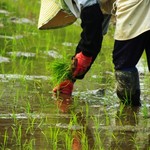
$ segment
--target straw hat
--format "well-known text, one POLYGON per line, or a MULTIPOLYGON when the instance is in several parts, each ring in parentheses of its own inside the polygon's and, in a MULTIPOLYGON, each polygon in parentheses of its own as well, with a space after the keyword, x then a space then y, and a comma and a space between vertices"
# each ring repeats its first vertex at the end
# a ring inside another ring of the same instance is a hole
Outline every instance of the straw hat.
POLYGON ((49 29, 63 27, 71 24, 76 21, 76 17, 71 13, 65 10, 65 7, 64 9, 60 1, 60 0, 58 1, 60 2, 56 2, 56 0, 41 0, 41 5, 39 19, 38 24, 38 28, 41 29, 49 29))

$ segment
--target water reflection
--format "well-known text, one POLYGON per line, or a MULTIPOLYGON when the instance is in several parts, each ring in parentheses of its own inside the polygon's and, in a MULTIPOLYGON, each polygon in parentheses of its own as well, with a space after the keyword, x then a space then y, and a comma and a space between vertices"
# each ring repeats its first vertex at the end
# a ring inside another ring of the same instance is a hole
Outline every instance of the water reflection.
POLYGON ((103 150, 111 149, 126 150, 139 149, 144 150, 150 148, 150 121, 149 117, 144 118, 144 106, 148 112, 150 108, 146 105, 139 108, 126 107, 122 105, 115 105, 109 101, 108 104, 105 94, 100 95, 99 99, 94 97, 95 92, 84 94, 79 98, 77 95, 70 99, 66 96, 64 100, 60 99, 52 100, 51 94, 47 94, 49 89, 46 76, 42 77, 43 76, 25 76, 24 84, 21 83, 18 77, 12 76, 1 76, 1 78, 8 79, 8 82, 1 82, 1 91, 5 88, 5 93, 1 92, 0 127, 0 146, 4 146, 4 139, 7 138, 7 144, 5 148, 19 149, 24 148, 30 145, 30 148, 38 150, 45 149, 47 150, 57 148, 55 149, 70 150, 94 150, 105 149, 103 150), (22 144, 17 145, 18 140, 20 140, 22 144), (43 81, 38 83, 35 79, 43 81), (24 90, 26 86, 28 90, 25 92, 24 90), (16 93, 20 93, 17 98, 16 93), (12 78, 14 82, 11 82, 12 78))
POLYGON ((146 76, 147 71, 145 62, 145 58, 141 60, 138 65, 141 82, 141 89, 144 96, 141 98, 143 99, 142 104, 146 103, 146 111, 148 111, 148 117, 143 117, 144 110, 144 105, 140 109, 118 106, 118 99, 114 94, 113 90, 107 90, 114 88, 110 84, 114 78, 111 66, 109 63, 109 58, 111 47, 109 41, 103 48, 104 52, 98 59, 98 63, 99 68, 89 74, 88 79, 92 78, 92 80, 84 80, 85 84, 83 86, 83 82, 76 85, 79 90, 74 93, 77 98, 70 101, 67 97, 65 100, 57 99, 57 101, 52 100, 50 91, 52 87, 49 69, 49 64, 53 59, 62 57, 64 53, 62 46, 63 46, 67 55, 71 49, 75 48, 78 40, 78 34, 80 31, 80 26, 78 30, 76 25, 71 28, 39 33, 34 25, 35 23, 30 11, 25 11, 25 17, 16 13, 16 18, 14 15, 15 10, 10 9, 18 4, 16 3, 10 8, 6 1, 6 6, 2 9, 0 9, 1 20, 0 25, 1 32, 0 37, 1 42, 0 45, 1 50, 0 63, 1 66, 0 77, 0 149, 23 150, 101 150, 99 149, 108 150, 129 150, 135 149, 146 150, 150 149, 150 117, 149 110, 150 106, 149 101, 149 87, 149 75, 146 76), (89 91, 82 91, 88 87, 89 91), (105 89, 94 90, 103 87, 105 89), (4 8, 11 10, 10 11, 4 10, 4 8))
MULTIPOLYGON (((67 129, 70 131, 72 139, 72 150, 81 150, 85 149, 90 150, 107 149, 116 150, 125 150, 142 149, 142 150, 146 149, 150 147, 150 135, 149 120, 144 126, 144 120, 142 117, 141 112, 141 108, 139 107, 133 107, 125 106, 121 104, 117 109, 116 107, 116 113, 115 115, 111 113, 107 112, 107 116, 102 112, 104 114, 97 114, 100 113, 99 111, 95 111, 92 113, 90 109, 88 115, 80 109, 76 109, 73 107, 74 103, 73 99, 72 101, 65 100, 65 101, 58 102, 56 103, 60 112, 58 113, 62 114, 60 113, 70 114, 71 118, 67 118, 67 125, 68 123, 67 129), (94 120, 98 120, 97 122, 94 120)), ((99 106, 102 107, 104 106, 99 106)))
POLYGON ((131 150, 136 149, 137 144, 136 146, 135 140, 137 132, 138 131, 132 129, 138 125, 138 117, 137 117, 139 112, 139 108, 138 107, 132 108, 133 107, 120 106, 120 107, 117 113, 115 121, 116 125, 116 129, 118 126, 118 130, 114 130, 112 134, 113 134, 114 137, 111 143, 111 146, 112 148, 117 150, 122 149, 126 149, 131 150), (125 129, 121 130, 123 126, 123 128, 125 129), (121 108, 122 107, 124 108, 121 108))
POLYGON ((85 117, 86 115, 81 111, 76 111, 74 107, 74 99, 69 96, 63 94, 63 101, 61 97, 62 95, 60 95, 58 99, 57 97, 56 104, 57 107, 60 111, 60 113, 66 113, 71 115, 72 116, 69 120, 67 117, 68 128, 70 131, 72 139, 71 146, 72 150, 77 150, 88 149, 92 150, 94 147, 94 139, 92 129, 93 128, 89 126, 87 122, 87 118, 85 117))

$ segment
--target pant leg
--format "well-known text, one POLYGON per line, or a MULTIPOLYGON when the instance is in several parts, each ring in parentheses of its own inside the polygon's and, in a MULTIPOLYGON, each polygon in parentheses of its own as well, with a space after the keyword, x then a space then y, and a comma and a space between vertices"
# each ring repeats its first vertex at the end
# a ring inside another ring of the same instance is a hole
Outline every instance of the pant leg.
POLYGON ((144 50, 145 48, 146 50, 148 59, 149 61, 149 57, 150 51, 147 50, 150 49, 146 47, 150 47, 145 43, 149 43, 147 41, 147 32, 144 33, 133 39, 124 41, 118 41, 116 40, 115 42, 113 54, 113 62, 115 66, 115 74, 117 83, 117 87, 116 91, 119 98, 124 104, 135 106, 139 106, 141 105, 140 100, 140 88, 138 70, 136 69, 136 65, 141 57, 144 50))
POLYGON ((145 42, 146 40, 145 49, 147 58, 147 62, 149 71, 150 71, 150 31, 149 31, 145 34, 147 34, 146 37, 145 42))
POLYGON ((115 70, 122 70, 131 68, 135 68, 135 67, 137 64, 142 55, 143 52, 145 48, 145 33, 142 34, 135 38, 129 40, 123 41, 121 41, 115 40, 114 48, 113 53, 113 61, 115 68, 115 70))
POLYGON ((102 33, 103 35, 107 34, 109 24, 111 17, 111 15, 109 14, 104 14, 104 19, 102 25, 102 33))

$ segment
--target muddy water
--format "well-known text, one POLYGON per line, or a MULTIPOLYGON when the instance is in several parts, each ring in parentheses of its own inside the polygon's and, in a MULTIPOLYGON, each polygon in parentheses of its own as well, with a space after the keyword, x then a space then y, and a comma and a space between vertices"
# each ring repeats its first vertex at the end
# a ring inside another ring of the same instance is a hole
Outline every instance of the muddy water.
MULTIPOLYGON (((0 38, 0 46, 1 50, 0 57, 0 149, 23 150, 69 150, 73 149, 80 150, 98 150, 102 149, 107 150, 109 149, 114 150, 131 150, 135 149, 146 150, 150 149, 150 94, 149 90, 150 86, 149 76, 145 67, 145 63, 144 58, 138 65, 140 76, 142 107, 136 108, 125 107, 120 104, 115 92, 115 85, 114 76, 106 61, 105 69, 97 73, 97 70, 92 70, 83 81, 77 82, 73 94, 73 99, 71 103, 64 101, 63 102, 54 100, 51 91, 53 86, 51 80, 48 63, 56 58, 61 58, 62 54, 59 50, 60 47, 64 47, 69 51, 78 43, 74 43, 63 41, 59 36, 54 43, 54 40, 50 45, 46 46, 47 41, 42 38, 48 33, 40 34, 33 26, 34 22, 26 18, 22 18, 11 16, 11 13, 5 10, 1 10, 0 15, 8 18, 0 24, 1 33, 0 38), (22 28, 22 24, 26 24, 28 25, 22 28), (7 31, 5 27, 7 23, 7 31), (89 76, 91 77, 89 81, 89 76)), ((112 49, 106 46, 104 49, 112 49)), ((62 35, 67 32, 62 31, 62 35)), ((50 37, 53 38, 57 35, 50 37)))
POLYGON ((146 91, 146 95, 142 97, 142 102, 143 106, 139 108, 122 107, 119 103, 114 91, 109 91, 102 89, 88 90, 80 92, 77 89, 73 94, 74 98, 71 104, 64 102, 61 108, 56 105, 57 101, 54 100, 50 91, 49 80, 48 76, 32 76, 24 75, 24 76, 12 74, 0 74, 0 90, 1 94, 0 99, 0 144, 2 148, 6 149, 6 148, 14 150, 23 149, 33 149, 37 150, 46 149, 46 150, 53 149, 58 149, 62 150, 69 149, 73 146, 78 146, 78 149, 92 149, 96 150, 103 149, 123 149, 121 150, 130 149, 150 149, 150 126, 149 99, 146 91), (69 148, 69 141, 73 142, 69 148), (62 110, 68 110, 63 113, 62 110), (144 109, 146 114, 148 115, 144 115, 144 109), (69 138, 71 140, 65 141, 69 138), (69 109, 65 109, 69 107, 69 109))

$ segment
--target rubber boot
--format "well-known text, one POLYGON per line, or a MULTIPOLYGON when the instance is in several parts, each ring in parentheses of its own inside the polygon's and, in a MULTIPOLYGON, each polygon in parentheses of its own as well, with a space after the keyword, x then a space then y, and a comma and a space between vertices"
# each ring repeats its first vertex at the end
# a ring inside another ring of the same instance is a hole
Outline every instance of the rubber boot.
POLYGON ((117 82, 117 95, 121 101, 122 102, 126 105, 137 106, 141 106, 140 97, 140 90, 139 77, 137 69, 135 68, 134 70, 126 71, 116 71, 115 74, 117 82))

